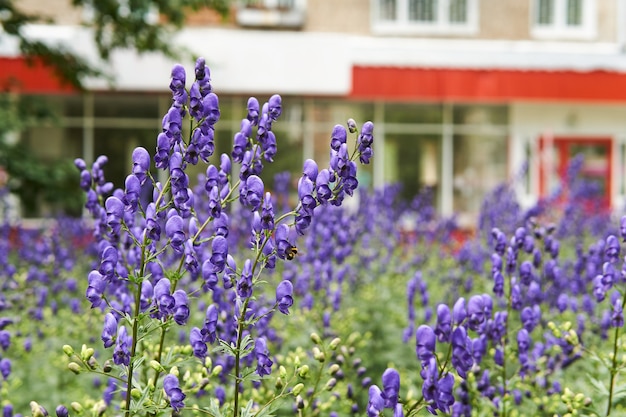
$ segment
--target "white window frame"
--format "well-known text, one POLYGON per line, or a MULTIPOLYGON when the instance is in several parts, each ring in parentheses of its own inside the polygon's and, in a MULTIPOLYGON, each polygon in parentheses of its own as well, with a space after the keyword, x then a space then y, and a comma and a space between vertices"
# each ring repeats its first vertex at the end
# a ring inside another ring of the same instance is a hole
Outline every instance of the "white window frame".
POLYGON ((541 25, 537 23, 538 19, 539 0, 533 0, 531 10, 530 23, 531 21, 531 36, 538 39, 570 39, 589 40, 594 39, 597 35, 597 4, 596 0, 582 0, 581 24, 577 26, 568 26, 566 23, 566 12, 567 0, 554 0, 554 11, 553 9, 554 22, 549 25, 541 25))
POLYGON ((433 22, 418 22, 409 20, 409 0, 396 0, 396 20, 384 20, 381 18, 380 7, 382 0, 371 0, 372 33, 380 35, 435 35, 439 34, 450 35, 472 35, 478 33, 478 0, 467 0, 467 21, 463 23, 454 23, 450 22, 448 13, 450 0, 437 0, 437 20, 433 22))

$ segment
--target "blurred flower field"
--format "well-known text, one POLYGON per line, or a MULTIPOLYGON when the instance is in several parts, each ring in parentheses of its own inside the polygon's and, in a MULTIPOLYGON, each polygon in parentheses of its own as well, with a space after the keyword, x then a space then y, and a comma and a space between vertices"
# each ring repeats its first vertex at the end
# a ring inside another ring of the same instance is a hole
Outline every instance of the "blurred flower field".
POLYGON ((408 202, 402 201, 398 184, 374 191, 358 189, 357 168, 376 156, 372 122, 339 124, 329 134, 329 167, 307 159, 293 191, 288 173, 275 178, 274 194, 265 193, 262 169, 280 150, 280 140, 271 132, 272 122, 280 123, 281 96, 271 96, 265 105, 250 99, 230 154, 213 155, 213 125, 219 121, 219 103, 202 60, 198 61, 188 90, 185 69, 178 65, 172 72, 173 101, 153 150, 135 149, 124 188, 116 189, 104 178, 105 156, 90 166, 77 159, 77 186, 83 188, 89 219, 52 219, 39 230, 4 221, 0 229, 0 400, 5 415, 114 416, 120 415, 277 416, 407 416, 435 414, 457 416, 559 416, 624 415, 626 397, 623 369, 626 364, 623 311, 626 277, 622 247, 626 232, 626 222, 594 205, 594 187, 577 176, 581 161, 575 159, 562 190, 528 210, 518 206, 511 184, 504 184, 486 197, 474 232, 458 231, 453 219, 436 219, 429 189, 408 202), (206 173, 197 186, 191 185, 185 167, 205 163, 206 173), (168 180, 161 184, 152 177, 151 168, 163 170, 168 180), (408 218, 415 222, 410 234, 400 227, 408 218), (192 125, 190 137, 182 137, 182 122, 192 125), (353 197, 357 209, 343 207, 343 201, 353 197), (153 186, 152 196, 142 196, 145 184, 153 186))

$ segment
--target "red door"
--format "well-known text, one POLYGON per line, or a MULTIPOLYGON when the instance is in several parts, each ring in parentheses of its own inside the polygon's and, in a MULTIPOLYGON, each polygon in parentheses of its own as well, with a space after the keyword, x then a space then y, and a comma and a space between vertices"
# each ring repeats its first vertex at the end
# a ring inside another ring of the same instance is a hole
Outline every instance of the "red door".
POLYGON ((559 187, 564 191, 561 198, 567 198, 572 183, 568 183, 568 169, 577 156, 581 156, 583 160, 582 166, 578 172, 577 178, 585 180, 598 193, 583 203, 591 209, 599 207, 607 209, 610 207, 612 162, 612 139, 606 138, 586 137, 582 138, 554 137, 541 137, 540 142, 540 191, 542 198, 551 194, 559 187))

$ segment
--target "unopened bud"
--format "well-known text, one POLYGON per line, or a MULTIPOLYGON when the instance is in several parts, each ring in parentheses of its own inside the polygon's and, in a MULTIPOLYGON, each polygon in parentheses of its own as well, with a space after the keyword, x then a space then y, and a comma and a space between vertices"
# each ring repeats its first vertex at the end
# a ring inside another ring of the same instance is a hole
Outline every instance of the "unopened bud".
POLYGON ((103 366, 103 372, 108 373, 112 370, 112 366, 111 361, 109 358, 108 360, 106 360, 103 366))
POLYGON ((315 333, 311 333, 310 337, 311 341, 312 341, 316 344, 321 344, 322 342, 321 338, 320 337, 317 333, 313 332, 315 333))
POLYGON ((328 371, 330 375, 334 375, 340 370, 340 366, 338 364, 334 364, 330 366, 328 371))
POLYGON ((70 405, 73 410, 77 413, 81 414, 83 412, 83 408, 81 404, 77 402, 71 402, 70 405))
POLYGON ((279 376, 282 378, 286 378, 287 376, 287 371, 285 367, 281 365, 279 368, 279 376))
POLYGON ((305 378, 308 376, 309 372, 309 367, 308 365, 304 365, 298 369, 298 374, 301 378, 305 378))
POLYGON ((81 351, 81 357, 83 361, 88 361, 93 357, 94 353, 94 349, 92 348, 86 348, 81 351))
POLYGON ((341 342, 341 339, 339 338, 335 338, 330 342, 329 347, 332 351, 336 350, 338 346, 341 342))
POLYGON ((72 347, 69 345, 64 345, 63 348, 63 352, 69 357, 73 356, 74 355, 74 351, 72 347))
POLYGON ((170 372, 169 373, 177 377, 179 377, 179 370, 177 366, 173 366, 170 370, 170 372))
POLYGON ((161 364, 159 361, 152 359, 149 364, 151 368, 158 372, 165 372, 165 368, 161 364))
POLYGON ((68 365, 68 369, 73 372, 73 373, 78 374, 81 372, 81 368, 79 364, 75 362, 70 362, 68 365))
POLYGON ((222 373, 223 367, 222 365, 216 365, 212 370, 211 375, 214 376, 218 376, 222 373))
POLYGON ((142 392, 138 388, 135 388, 131 389, 131 394, 132 398, 137 399, 141 398, 142 392))
POLYGON ((313 355, 313 356, 316 360, 320 362, 324 362, 325 360, 325 356, 324 354, 319 348, 315 347, 312 349, 313 355))
POLYGON ((63 405, 58 405, 55 410, 57 417, 69 417, 69 410, 63 405))
POLYGON ((279 376, 276 380, 275 384, 275 388, 280 390, 281 389, 284 387, 284 384, 281 378, 279 376))
POLYGON ((302 383, 296 384, 293 388, 292 392, 294 396, 298 396, 302 391, 304 387, 304 384, 302 383))
POLYGON ((298 409, 302 409, 305 407, 305 403, 303 398, 299 395, 296 398, 296 405, 298 409))
POLYGON ((328 391, 332 390, 335 386, 337 382, 337 380, 336 378, 333 378, 329 379, 325 386, 325 389, 328 391))
POLYGON ((93 356, 91 356, 87 363, 91 370, 95 370, 97 368, 98 364, 98 363, 95 357, 93 356))

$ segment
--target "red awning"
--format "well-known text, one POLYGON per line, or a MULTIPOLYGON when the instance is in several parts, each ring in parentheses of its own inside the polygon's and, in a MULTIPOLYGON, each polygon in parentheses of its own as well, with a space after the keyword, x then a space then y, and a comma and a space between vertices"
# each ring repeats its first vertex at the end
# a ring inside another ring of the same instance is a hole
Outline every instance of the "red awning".
POLYGON ((373 100, 377 99, 392 100, 481 101, 626 101, 626 73, 603 71, 580 72, 574 71, 557 71, 485 69, 417 68, 354 66, 352 70, 352 85, 351 98, 373 100))
POLYGON ((43 94, 56 93, 67 93, 75 91, 73 87, 59 79, 52 68, 39 61, 28 62, 24 57, 0 57, 0 92, 31 93, 43 94))

